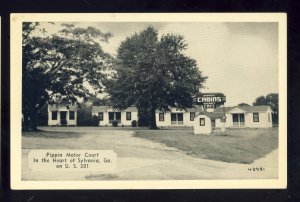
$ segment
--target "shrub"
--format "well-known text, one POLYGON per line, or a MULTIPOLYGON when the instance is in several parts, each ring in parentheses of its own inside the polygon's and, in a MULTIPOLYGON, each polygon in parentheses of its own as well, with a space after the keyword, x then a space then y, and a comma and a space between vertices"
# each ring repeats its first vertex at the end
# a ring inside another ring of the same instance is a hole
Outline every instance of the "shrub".
POLYGON ((131 123, 132 127, 137 127, 137 121, 135 120, 134 119, 131 123))
POLYGON ((118 125, 118 121, 117 120, 113 120, 112 122, 112 126, 115 127, 119 126, 118 125))
POLYGON ((47 126, 48 124, 48 105, 46 104, 38 111, 37 115, 37 119, 36 119, 38 127, 39 126, 47 126))
POLYGON ((100 121, 98 116, 94 115, 92 118, 92 126, 99 126, 99 121, 100 121))
POLYGON ((61 125, 62 126, 66 126, 67 124, 67 120, 63 119, 60 121, 61 125))

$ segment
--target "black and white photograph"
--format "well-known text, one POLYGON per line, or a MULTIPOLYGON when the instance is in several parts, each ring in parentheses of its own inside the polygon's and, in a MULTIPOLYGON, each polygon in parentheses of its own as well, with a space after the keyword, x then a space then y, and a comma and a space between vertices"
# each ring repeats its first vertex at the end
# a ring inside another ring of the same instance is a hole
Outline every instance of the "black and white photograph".
POLYGON ((113 189, 129 189, 238 188, 286 188, 287 160, 286 57, 286 15, 281 13, 211 14, 114 14, 12 14, 11 43, 11 181, 12 189, 113 189))

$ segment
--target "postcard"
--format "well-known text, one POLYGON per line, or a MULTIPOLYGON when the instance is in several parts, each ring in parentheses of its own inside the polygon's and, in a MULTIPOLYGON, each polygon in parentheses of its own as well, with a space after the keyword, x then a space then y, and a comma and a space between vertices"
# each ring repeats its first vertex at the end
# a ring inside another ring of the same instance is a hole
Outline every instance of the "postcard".
POLYGON ((11 189, 217 189, 286 188, 287 184, 287 18, 285 13, 103 13, 99 14, 71 13, 67 14, 59 13, 11 14, 11 98, 11 189))

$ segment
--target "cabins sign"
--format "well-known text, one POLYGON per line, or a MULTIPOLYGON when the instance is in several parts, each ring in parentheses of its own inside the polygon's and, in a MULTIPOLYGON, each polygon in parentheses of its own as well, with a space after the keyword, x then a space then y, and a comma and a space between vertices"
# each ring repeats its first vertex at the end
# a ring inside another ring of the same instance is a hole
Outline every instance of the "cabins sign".
POLYGON ((203 93, 196 97, 196 104, 199 105, 203 106, 205 108, 215 108, 219 106, 224 104, 226 101, 226 96, 222 93, 203 93))

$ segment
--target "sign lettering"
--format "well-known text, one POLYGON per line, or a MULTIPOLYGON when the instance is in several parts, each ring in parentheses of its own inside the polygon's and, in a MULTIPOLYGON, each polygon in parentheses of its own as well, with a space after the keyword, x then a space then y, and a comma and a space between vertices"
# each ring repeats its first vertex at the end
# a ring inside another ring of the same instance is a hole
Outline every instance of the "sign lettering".
POLYGON ((220 105, 224 104, 226 101, 226 96, 222 93, 204 93, 202 94, 196 98, 196 103, 197 105, 201 105, 205 108, 215 108, 220 105))

